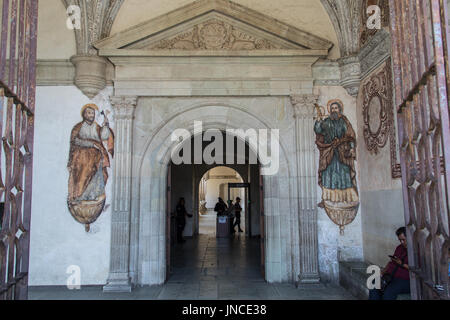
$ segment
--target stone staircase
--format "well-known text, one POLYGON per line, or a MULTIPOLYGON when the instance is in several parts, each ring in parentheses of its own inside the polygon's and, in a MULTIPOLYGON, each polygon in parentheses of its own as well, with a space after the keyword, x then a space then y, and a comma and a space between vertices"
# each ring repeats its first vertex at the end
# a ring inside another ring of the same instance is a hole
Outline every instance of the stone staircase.
MULTIPOLYGON (((367 287, 367 279, 369 275, 367 273, 367 269, 370 265, 365 262, 350 262, 341 261, 339 264, 339 282, 341 286, 347 290, 353 295, 357 298, 363 300, 367 300, 369 296, 369 291, 367 287)), ((408 294, 403 294, 398 296, 397 300, 411 300, 411 296, 408 294)))

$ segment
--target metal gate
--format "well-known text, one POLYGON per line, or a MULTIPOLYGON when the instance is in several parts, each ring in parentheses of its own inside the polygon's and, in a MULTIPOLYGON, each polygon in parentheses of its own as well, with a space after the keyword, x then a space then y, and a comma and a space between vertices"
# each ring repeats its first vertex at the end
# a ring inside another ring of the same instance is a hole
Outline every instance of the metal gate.
POLYGON ((450 246, 449 229, 449 186, 450 144, 448 90, 449 86, 448 51, 448 29, 446 0, 390 0, 390 7, 396 102, 405 214, 407 229, 409 262, 411 270, 412 299, 449 299, 449 256, 448 251, 450 246))
POLYGON ((34 126, 35 91, 38 0, 0 0, 1 10, 0 83, 0 131, 2 139, 0 150, 0 205, 1 218, 0 245, 0 299, 27 299, 31 206, 34 126))

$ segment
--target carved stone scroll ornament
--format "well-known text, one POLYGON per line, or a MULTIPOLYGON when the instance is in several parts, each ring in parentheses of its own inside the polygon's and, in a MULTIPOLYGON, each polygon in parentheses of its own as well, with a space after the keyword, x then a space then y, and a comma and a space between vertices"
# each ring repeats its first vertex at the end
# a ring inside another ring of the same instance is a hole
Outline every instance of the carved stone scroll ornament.
POLYGON ((364 126, 363 130, 364 138, 368 151, 372 154, 378 154, 380 149, 385 147, 391 132, 393 119, 392 114, 392 99, 389 79, 390 79, 388 65, 386 65, 381 71, 373 75, 363 86, 363 112, 364 126))
POLYGON ((152 49, 167 49, 190 50, 253 50, 276 49, 280 49, 280 47, 265 39, 255 37, 237 29, 233 26, 217 19, 211 19, 203 23, 195 26, 191 29, 182 34, 166 40, 162 40, 152 46, 152 49))

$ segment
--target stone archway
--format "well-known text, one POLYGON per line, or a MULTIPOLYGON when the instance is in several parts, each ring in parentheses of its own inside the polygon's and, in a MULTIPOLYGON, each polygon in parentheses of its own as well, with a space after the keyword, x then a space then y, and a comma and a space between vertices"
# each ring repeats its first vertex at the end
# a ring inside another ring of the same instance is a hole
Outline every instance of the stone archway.
MULTIPOLYGON (((166 258, 165 248, 166 230, 165 226, 166 194, 167 183, 166 170, 173 144, 170 138, 172 131, 177 128, 184 128, 193 133, 193 121, 202 121, 204 130, 213 128, 224 131, 231 128, 238 129, 236 123, 242 129, 276 129, 258 116, 245 110, 245 107, 221 103, 204 102, 186 106, 176 112, 171 113, 157 128, 148 134, 142 148, 131 150, 131 143, 118 146, 116 160, 120 164, 115 168, 110 274, 105 291, 131 291, 131 284, 140 285, 155 285, 164 283, 166 270, 165 265, 166 258)), ((287 151, 286 144, 298 138, 301 117, 312 118, 314 110, 310 95, 309 99, 297 100, 293 103, 296 126, 284 132, 280 137, 280 162, 278 174, 271 176, 264 176, 264 195, 266 243, 265 271, 267 282, 298 282, 319 282, 316 209, 310 205, 316 197, 314 180, 306 176, 316 175, 314 161, 305 162, 299 170, 298 152, 303 154, 302 158, 311 159, 313 141, 297 145, 297 152, 287 151), (307 182, 310 186, 300 191, 299 181, 307 182)), ((120 97, 113 99, 118 134, 122 135, 122 142, 131 141, 133 137, 133 117, 137 103, 135 98, 120 97)))

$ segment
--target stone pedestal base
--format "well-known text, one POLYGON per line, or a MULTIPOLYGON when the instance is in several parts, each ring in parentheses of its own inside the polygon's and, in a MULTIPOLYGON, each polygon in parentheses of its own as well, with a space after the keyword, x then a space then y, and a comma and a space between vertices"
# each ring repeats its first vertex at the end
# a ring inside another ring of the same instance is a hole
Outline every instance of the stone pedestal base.
POLYGON ((130 280, 129 275, 125 273, 123 274, 110 274, 110 276, 108 280, 106 285, 103 288, 103 292, 127 293, 131 292, 132 288, 130 280))

